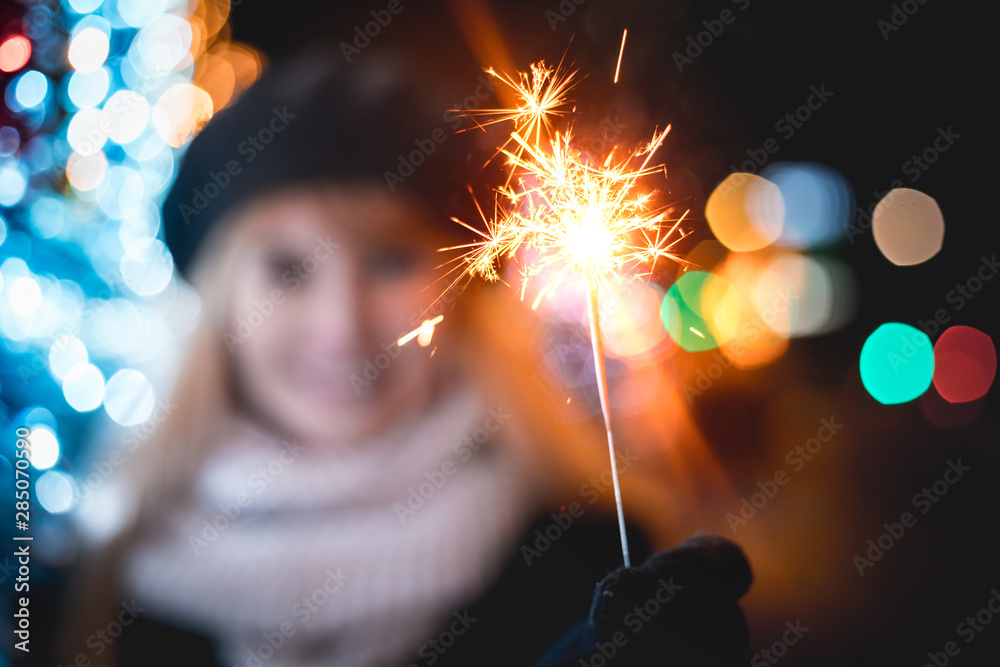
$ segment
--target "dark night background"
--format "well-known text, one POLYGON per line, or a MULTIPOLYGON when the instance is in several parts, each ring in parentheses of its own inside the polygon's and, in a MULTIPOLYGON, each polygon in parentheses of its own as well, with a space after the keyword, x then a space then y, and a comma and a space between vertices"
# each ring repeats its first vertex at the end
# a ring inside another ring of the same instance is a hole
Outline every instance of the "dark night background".
MULTIPOLYGON (((560 1, 491 3, 516 66, 543 58, 555 62, 564 54, 592 76, 581 88, 581 101, 607 91, 623 28, 629 29, 620 87, 604 104, 630 104, 640 136, 656 124, 674 124, 666 156, 677 195, 699 213, 711 189, 771 136, 781 145, 773 160, 821 162, 847 176, 859 208, 869 209, 896 179, 937 199, 945 217, 944 248, 931 260, 913 267, 894 267, 878 250, 868 230, 820 251, 850 264, 857 278, 858 314, 845 328, 821 337, 792 341, 788 354, 763 369, 737 372, 693 403, 694 419, 740 499, 773 473, 787 447, 772 446, 767 435, 775 420, 809 436, 818 416, 833 415, 845 426, 842 434, 764 510, 770 513, 733 536, 723 516, 736 506, 719 500, 711 521, 692 511, 691 525, 678 526, 678 541, 699 527, 733 538, 744 546, 758 579, 743 603, 750 623, 752 650, 757 654, 781 638, 786 622, 800 621, 810 631, 778 661, 783 665, 923 665, 950 640, 961 648, 949 665, 995 665, 1000 657, 1000 617, 967 642, 955 632, 959 622, 983 608, 1000 581, 998 387, 970 407, 979 416, 963 428, 938 429, 923 416, 918 401, 896 406, 879 406, 861 387, 856 361, 866 337, 882 322, 918 323, 947 307, 952 323, 973 326, 999 340, 997 309, 1000 280, 990 282, 958 311, 946 301, 948 293, 998 250, 993 125, 996 36, 984 5, 943 1, 817 3, 758 0, 690 2, 584 0, 553 27, 546 12, 560 12, 560 1), (957 459, 972 469, 861 578, 852 560, 905 511, 912 511, 911 496, 935 481, 957 459), (775 130, 775 122, 806 101, 811 86, 823 86, 834 95, 787 141, 775 130), (727 8, 736 19, 680 73, 672 57, 727 8), (941 127, 961 137, 914 181, 903 165, 932 144, 941 127), (905 4, 913 13, 885 38, 879 25, 905 4), (787 388, 801 389, 803 403, 789 402, 787 388)), ((345 9, 322 2, 269 3, 244 0, 232 8, 232 38, 259 48, 274 62, 305 42, 351 40, 354 27, 385 2, 364 2, 345 9)), ((373 49, 403 42, 433 61, 435 44, 463 41, 441 2, 402 0, 405 8, 373 49)), ((691 245, 710 236, 703 219, 696 217, 691 245)))

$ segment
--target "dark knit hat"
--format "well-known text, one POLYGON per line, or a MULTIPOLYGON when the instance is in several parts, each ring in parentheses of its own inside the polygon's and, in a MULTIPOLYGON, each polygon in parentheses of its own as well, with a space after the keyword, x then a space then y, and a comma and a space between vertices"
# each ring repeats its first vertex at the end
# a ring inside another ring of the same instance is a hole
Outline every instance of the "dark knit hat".
POLYGON ((408 68, 399 58, 373 57, 349 64, 335 51, 323 49, 307 52, 268 71, 231 106, 219 112, 192 141, 162 211, 165 239, 179 272, 185 276, 199 246, 223 213, 250 199, 292 185, 327 182, 384 184, 387 193, 414 198, 442 225, 456 226, 449 217, 467 215, 472 202, 468 187, 488 157, 482 131, 461 132, 469 123, 452 109, 461 96, 448 95, 442 76, 431 77, 408 68))

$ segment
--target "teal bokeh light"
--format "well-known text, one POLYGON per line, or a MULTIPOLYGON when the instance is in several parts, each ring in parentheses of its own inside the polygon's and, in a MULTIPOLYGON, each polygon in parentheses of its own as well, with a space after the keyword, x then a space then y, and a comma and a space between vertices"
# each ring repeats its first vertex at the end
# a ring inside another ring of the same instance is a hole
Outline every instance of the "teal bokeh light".
POLYGON ((933 348, 928 336, 914 327, 900 323, 885 323, 876 329, 865 342, 860 355, 860 372, 862 381, 867 391, 879 402, 885 404, 898 404, 916 399, 928 389, 933 378, 934 364, 933 348))

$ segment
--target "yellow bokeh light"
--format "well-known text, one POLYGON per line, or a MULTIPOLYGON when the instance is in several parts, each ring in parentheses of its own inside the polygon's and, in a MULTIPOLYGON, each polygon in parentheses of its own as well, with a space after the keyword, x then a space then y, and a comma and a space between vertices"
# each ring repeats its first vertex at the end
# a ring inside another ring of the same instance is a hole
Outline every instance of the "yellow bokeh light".
MULTIPOLYGON (((711 329, 711 333, 717 343, 721 345, 737 336, 742 309, 739 295, 734 285, 728 280, 712 273, 712 278, 706 281, 701 294, 701 311, 704 319, 711 329)), ((692 330, 697 335, 704 337, 704 332, 692 330)))
POLYGON ((154 127, 161 138, 171 146, 177 148, 188 143, 213 114, 213 104, 210 95, 196 85, 184 83, 178 83, 167 89, 157 101, 153 109, 152 118, 154 127))
POLYGON ((732 335, 719 348, 739 368, 753 368, 768 364, 782 355, 788 347, 787 337, 779 331, 787 330, 792 308, 791 297, 787 291, 773 291, 763 294, 758 287, 762 276, 768 265, 768 253, 732 254, 718 270, 733 288, 730 297, 738 300, 738 309, 730 305, 715 316, 716 326, 732 335))

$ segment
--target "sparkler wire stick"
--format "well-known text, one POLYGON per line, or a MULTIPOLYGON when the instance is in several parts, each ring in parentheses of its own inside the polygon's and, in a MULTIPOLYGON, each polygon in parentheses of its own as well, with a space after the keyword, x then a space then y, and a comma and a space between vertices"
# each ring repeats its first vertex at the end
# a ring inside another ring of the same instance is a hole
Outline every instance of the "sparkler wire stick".
POLYGON ((591 339, 594 357, 597 384, 607 437, 619 527, 624 563, 626 567, 630 567, 630 559, 626 534, 622 501, 611 422, 606 369, 604 356, 603 341, 598 309, 599 307, 597 286, 591 281, 588 286, 588 310, 591 333, 591 339))

